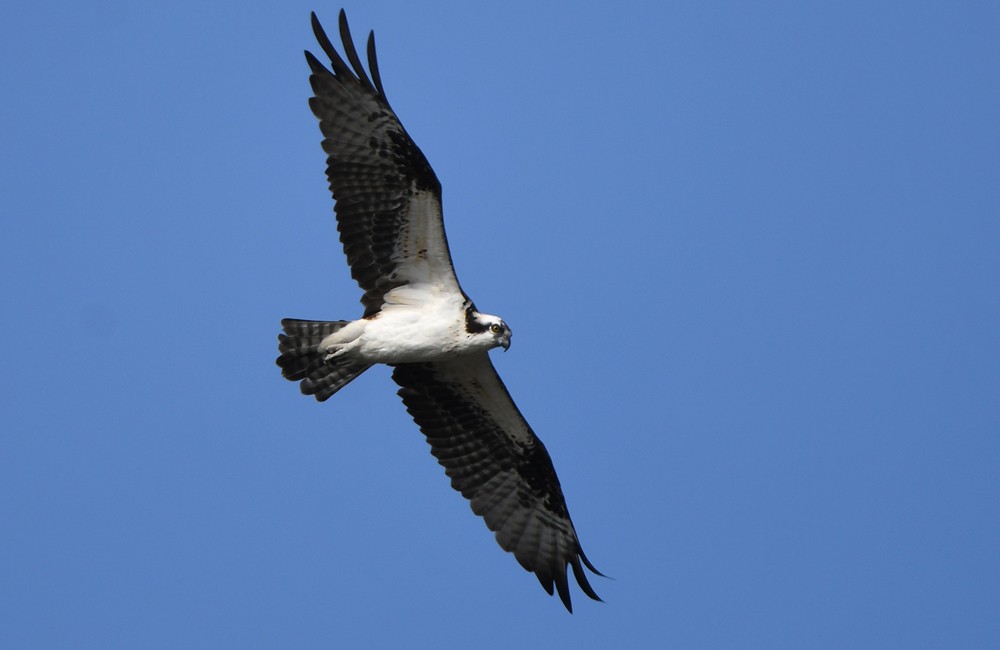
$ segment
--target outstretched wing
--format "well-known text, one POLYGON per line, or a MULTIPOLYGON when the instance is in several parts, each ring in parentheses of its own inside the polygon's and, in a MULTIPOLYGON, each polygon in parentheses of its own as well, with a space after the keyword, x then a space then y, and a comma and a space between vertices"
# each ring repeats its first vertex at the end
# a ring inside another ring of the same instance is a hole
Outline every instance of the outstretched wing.
POLYGON ((526 570, 534 572, 545 590, 552 595, 554 584, 565 606, 572 611, 567 578, 567 565, 571 567, 581 589, 592 599, 600 600, 589 583, 581 563, 597 575, 601 575, 585 557, 568 512, 557 476, 548 452, 518 410, 485 352, 444 362, 396 365, 392 377, 401 387, 399 392, 408 410, 427 438, 433 454, 451 479, 452 486, 470 500, 472 510, 483 518, 503 549, 512 553, 526 570))
POLYGON ((454 273, 443 225, 440 183, 425 157, 407 133, 387 101, 377 63, 373 32, 369 35, 367 53, 371 79, 365 71, 353 43, 343 9, 339 16, 340 35, 349 65, 338 55, 314 13, 311 22, 318 42, 330 60, 332 72, 307 50, 306 57, 312 71, 310 81, 314 94, 309 103, 321 126, 329 184, 334 199, 340 236, 353 276, 364 291, 362 302, 368 316, 380 310, 385 292, 409 283, 430 283, 444 289, 462 293, 454 273))

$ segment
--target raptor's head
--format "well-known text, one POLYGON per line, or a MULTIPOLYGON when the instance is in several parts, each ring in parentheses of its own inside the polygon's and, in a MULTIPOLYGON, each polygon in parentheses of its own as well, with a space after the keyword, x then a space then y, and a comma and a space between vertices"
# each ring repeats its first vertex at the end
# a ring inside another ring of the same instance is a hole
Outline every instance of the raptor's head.
POLYGON ((510 346, 512 333, 510 329, 502 319, 496 316, 485 314, 469 309, 466 313, 466 331, 474 337, 490 343, 489 347, 501 347, 506 351, 510 346))

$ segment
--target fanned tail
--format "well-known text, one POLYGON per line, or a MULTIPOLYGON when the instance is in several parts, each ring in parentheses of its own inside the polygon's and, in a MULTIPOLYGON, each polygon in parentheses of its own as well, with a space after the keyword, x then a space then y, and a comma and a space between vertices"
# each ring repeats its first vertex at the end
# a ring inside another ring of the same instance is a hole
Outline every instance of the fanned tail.
POLYGON ((353 362, 341 359, 327 361, 318 349, 319 344, 329 335, 336 332, 349 323, 349 321, 314 321, 291 319, 283 319, 281 323, 285 333, 278 335, 280 356, 276 360, 277 365, 281 367, 283 376, 292 381, 299 381, 302 394, 312 395, 319 401, 323 402, 369 368, 371 364, 353 362))

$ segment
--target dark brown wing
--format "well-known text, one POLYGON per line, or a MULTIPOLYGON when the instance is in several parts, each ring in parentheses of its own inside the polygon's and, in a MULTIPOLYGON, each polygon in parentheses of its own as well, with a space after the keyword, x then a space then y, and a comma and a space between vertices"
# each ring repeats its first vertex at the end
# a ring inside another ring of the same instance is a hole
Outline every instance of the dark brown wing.
POLYGON ((545 590, 552 595, 554 584, 564 605, 572 612, 567 576, 568 564, 581 588, 591 599, 600 600, 589 583, 581 563, 596 574, 600 575, 584 554, 568 512, 558 479, 548 452, 518 410, 486 353, 444 362, 396 365, 392 378, 402 387, 399 392, 408 410, 427 438, 433 454, 451 479, 452 486, 470 500, 472 510, 483 518, 503 549, 512 553, 526 570, 534 572, 545 590))
POLYGON ((344 10, 339 15, 340 36, 350 68, 337 52, 313 13, 312 24, 318 42, 330 60, 332 71, 306 51, 314 94, 309 103, 320 123, 327 160, 327 175, 336 206, 338 228, 353 277, 365 292, 361 300, 368 316, 380 310, 385 292, 404 284, 429 282, 462 293, 454 273, 443 225, 440 182, 421 151, 411 139, 386 100, 377 63, 373 33, 369 36, 367 52, 371 78, 366 74, 350 34, 344 10))

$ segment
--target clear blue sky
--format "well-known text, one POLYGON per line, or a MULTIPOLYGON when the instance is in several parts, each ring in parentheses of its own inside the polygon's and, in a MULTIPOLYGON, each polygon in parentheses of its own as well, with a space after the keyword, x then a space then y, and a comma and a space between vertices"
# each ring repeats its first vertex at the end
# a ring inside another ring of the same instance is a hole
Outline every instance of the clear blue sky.
POLYGON ((357 39, 375 28, 387 95, 442 179, 449 237, 462 283, 483 310, 502 315, 516 333, 511 352, 493 357, 512 394, 554 457, 585 550, 612 580, 594 579, 605 604, 589 602, 575 586, 572 617, 500 548, 450 484, 396 397, 387 371, 375 369, 323 405, 302 397, 273 364, 280 318, 356 318, 362 311, 337 240, 302 50, 316 49, 307 19, 314 8, 332 31, 340 5, 309 2, 13 3, 0 23, 3 236, 0 245, 4 351, 0 376, 0 648, 628 647, 633 648, 1000 648, 1000 9, 990 1, 805 3, 801 2, 481 3, 350 2, 346 6, 357 39))

